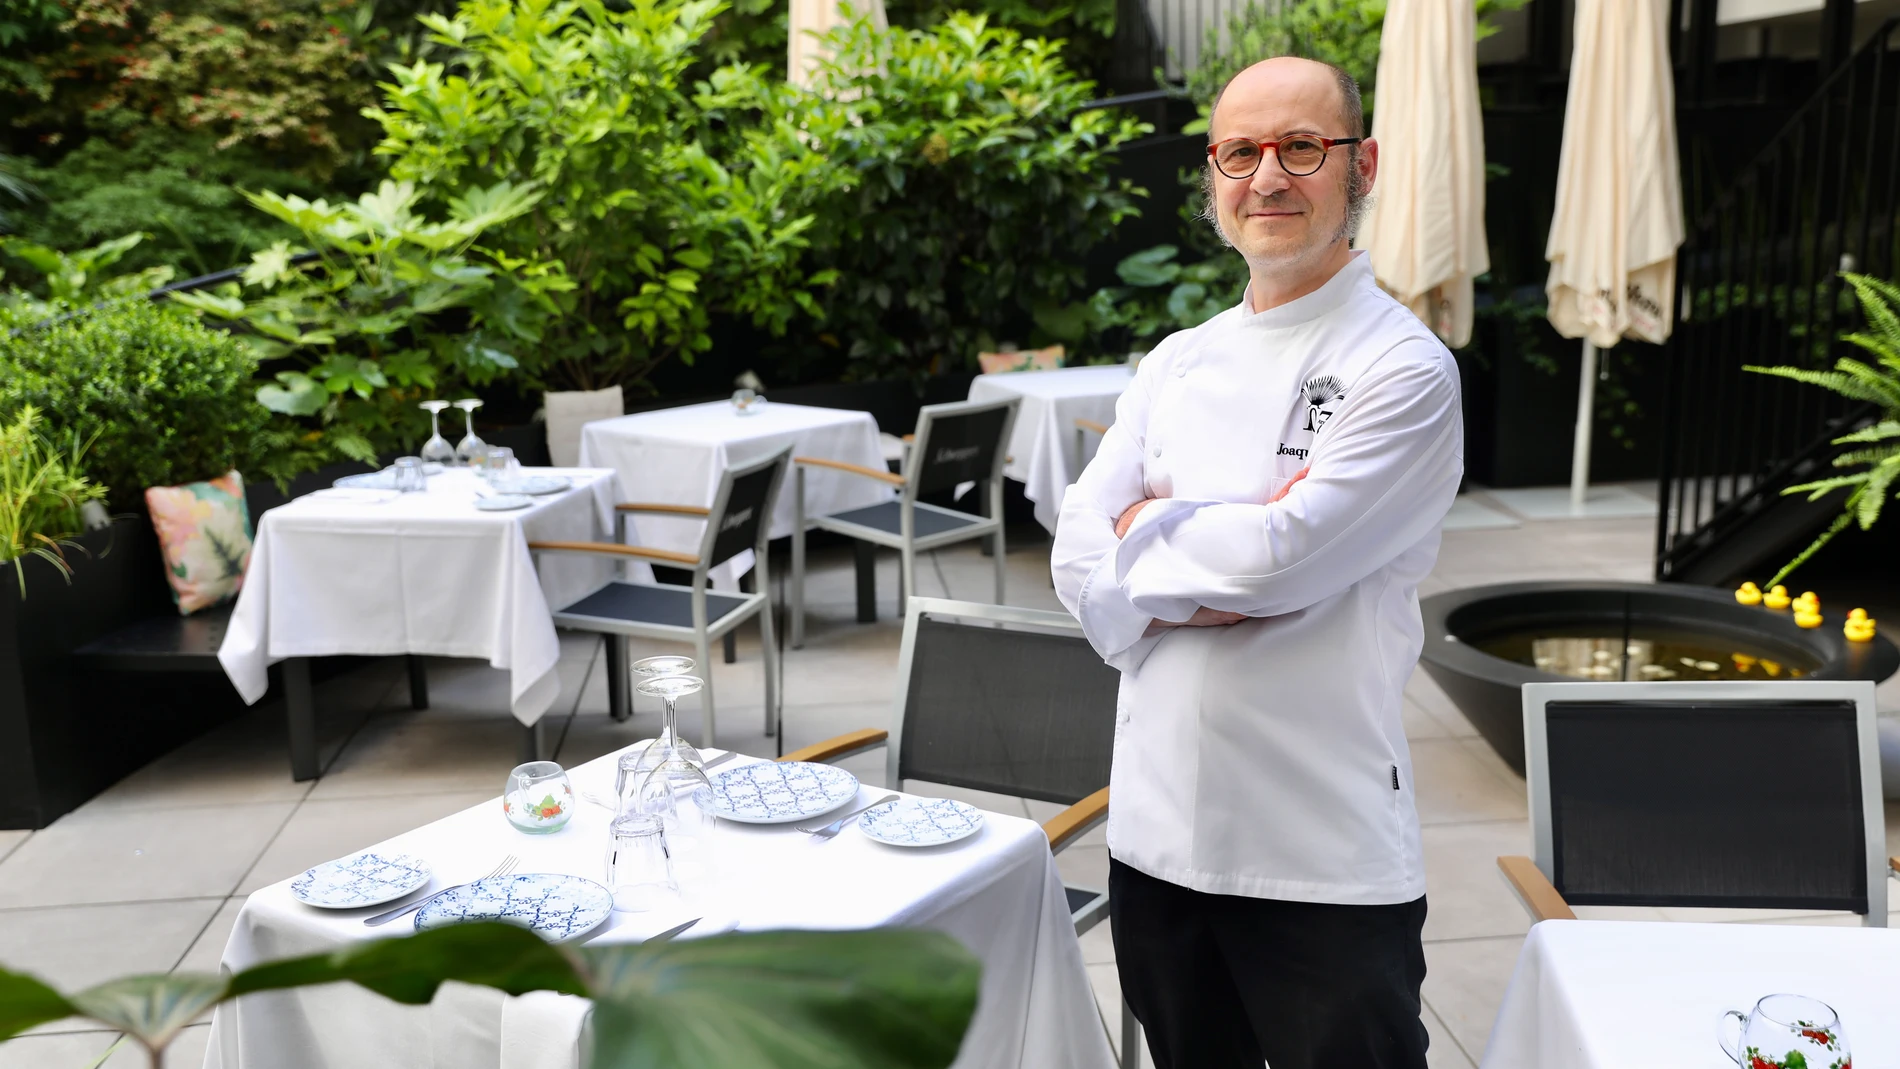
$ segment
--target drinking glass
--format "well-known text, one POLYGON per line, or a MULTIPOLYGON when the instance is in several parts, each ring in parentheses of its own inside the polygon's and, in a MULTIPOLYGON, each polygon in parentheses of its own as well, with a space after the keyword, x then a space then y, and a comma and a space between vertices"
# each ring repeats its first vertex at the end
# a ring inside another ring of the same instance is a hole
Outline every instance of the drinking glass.
POLYGON ((455 456, 457 463, 480 468, 488 457, 488 445, 475 434, 472 422, 473 412, 484 404, 480 399, 469 398, 455 401, 453 406, 465 412, 465 436, 455 447, 455 456))
POLYGON ((666 906, 678 898, 679 887, 673 873, 668 842, 661 818, 649 815, 633 814, 615 818, 610 827, 610 840, 605 861, 606 885, 612 895, 614 910, 637 912, 666 906))
POLYGON ((487 447, 486 452, 486 459, 481 476, 495 489, 502 490, 516 479, 520 466, 511 447, 487 447))
POLYGON ((426 490, 427 483, 422 458, 411 456, 396 458, 393 468, 393 484, 395 489, 401 492, 418 492, 426 490))
POLYGON ((662 733, 639 756, 634 770, 637 780, 656 767, 670 762, 700 768, 705 760, 698 750, 680 736, 677 724, 677 699, 698 692, 703 686, 703 680, 688 674, 695 668, 691 659, 679 656, 661 656, 644 659, 633 664, 631 670, 637 681, 634 689, 641 694, 661 698, 664 703, 662 733))
POLYGON ((1823 1002, 1803 996, 1790 994, 1772 994, 1761 998, 1750 1013, 1730 1010, 1717 1022, 1717 1039, 1724 1052, 1743 1069, 1781 1069, 1804 1065, 1809 1069, 1850 1069, 1853 1061, 1836 1012, 1823 1002), (1733 1048, 1724 1033, 1731 1016, 1741 1022, 1733 1048))
POLYGON ((456 457, 455 450, 441 434, 439 424, 440 413, 449 406, 449 402, 442 400, 429 400, 420 403, 419 407, 431 413, 432 433, 420 451, 421 458, 427 463, 454 464, 456 457))
POLYGON ((571 818, 574 797, 567 775, 559 764, 551 761, 536 761, 518 765, 510 772, 503 798, 504 810, 509 820, 517 829, 530 834, 545 834, 554 832, 565 826, 571 818))
POLYGON ((758 411, 760 398, 754 389, 742 388, 732 394, 731 403, 740 416, 754 414, 758 411))
POLYGON ((714 884, 715 861, 720 821, 716 813, 699 805, 696 794, 702 787, 710 789, 710 780, 702 769, 689 764, 668 762, 652 768, 638 783, 631 805, 635 813, 659 818, 666 837, 676 878, 683 892, 698 898, 704 897, 714 884))

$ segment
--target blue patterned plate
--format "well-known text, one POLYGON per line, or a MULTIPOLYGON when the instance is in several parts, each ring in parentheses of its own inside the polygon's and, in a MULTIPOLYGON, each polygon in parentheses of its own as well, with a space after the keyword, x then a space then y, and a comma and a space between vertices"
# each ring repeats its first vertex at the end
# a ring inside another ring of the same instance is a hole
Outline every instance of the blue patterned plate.
POLYGON ((861 831, 874 840, 894 846, 917 847, 940 845, 966 838, 980 830, 983 820, 981 812, 966 803, 945 799, 907 798, 864 812, 857 822, 861 831))
POLYGON ((859 782, 853 774, 834 766, 808 762, 781 762, 762 761, 714 775, 709 787, 701 787, 694 793, 694 802, 703 809, 738 822, 760 824, 789 823, 826 813, 857 797, 859 782))
POLYGON ((529 507, 533 502, 532 498, 522 494, 498 494, 479 498, 475 499, 475 507, 482 511, 509 511, 529 507))
POLYGON ((551 940, 566 941, 583 936, 601 924, 612 913, 612 895, 598 883, 571 875, 543 873, 488 878, 454 888, 429 901, 416 912, 414 926, 419 931, 475 920, 497 920, 526 927, 551 940))
POLYGON ((311 868, 291 882, 291 892, 300 902, 320 908, 347 909, 377 905, 395 900, 427 884, 431 878, 429 866, 421 860, 407 854, 367 851, 311 868))

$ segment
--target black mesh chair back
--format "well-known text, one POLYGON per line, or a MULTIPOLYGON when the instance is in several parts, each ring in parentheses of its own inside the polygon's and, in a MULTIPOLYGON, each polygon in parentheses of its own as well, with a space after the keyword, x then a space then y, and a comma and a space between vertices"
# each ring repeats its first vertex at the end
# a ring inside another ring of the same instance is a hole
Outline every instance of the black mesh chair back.
MULTIPOLYGON (((1752 700, 1551 700, 1543 706, 1544 750, 1532 759, 1547 768, 1548 835, 1537 813, 1540 863, 1548 847, 1550 881, 1571 905, 1628 905, 1839 910, 1870 914, 1870 869, 1881 864, 1879 843, 1870 848, 1861 730, 1855 701, 1771 697, 1773 688, 1801 685, 1780 682, 1752 700)), ((1886 889, 1882 880, 1870 923, 1884 924, 1886 889)))
POLYGON ((1071 804, 1108 785, 1120 674, 1102 661, 1067 614, 915 597, 902 662, 908 671, 891 783, 909 779, 1071 804))
POLYGON ((921 411, 915 443, 909 463, 916 495, 929 494, 953 489, 961 483, 991 479, 1000 473, 1006 441, 1020 399, 1002 402, 962 403, 926 406, 921 411))
POLYGON ((704 567, 716 566, 745 550, 757 550, 768 532, 779 489, 790 463, 791 449, 787 448, 771 457, 747 466, 729 470, 714 507, 707 535, 710 545, 702 557, 704 567))

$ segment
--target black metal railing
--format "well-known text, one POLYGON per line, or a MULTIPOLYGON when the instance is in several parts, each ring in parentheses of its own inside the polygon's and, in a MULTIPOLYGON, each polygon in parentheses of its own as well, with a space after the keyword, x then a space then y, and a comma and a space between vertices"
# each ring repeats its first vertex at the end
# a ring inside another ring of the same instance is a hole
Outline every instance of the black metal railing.
POLYGON ((1695 221, 1680 253, 1677 322, 1667 363, 1656 566, 1658 580, 1682 579, 1775 504, 1786 487, 1814 477, 1835 454, 1831 441, 1865 417, 1862 407, 1827 391, 1744 371, 1749 364, 1827 368, 1850 348, 1839 336, 1858 325, 1858 308, 1839 273, 1848 269, 1892 278, 1896 264, 1896 179, 1900 177, 1900 65, 1898 19, 1887 21, 1851 59, 1825 80, 1812 97, 1695 221))

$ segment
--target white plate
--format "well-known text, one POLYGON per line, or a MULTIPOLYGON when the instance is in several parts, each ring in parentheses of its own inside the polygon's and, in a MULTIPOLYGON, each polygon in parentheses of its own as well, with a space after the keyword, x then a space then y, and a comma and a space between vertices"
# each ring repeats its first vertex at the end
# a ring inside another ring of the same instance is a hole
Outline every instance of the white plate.
POLYGON ((981 829, 983 818, 980 811, 965 803, 946 799, 907 798, 867 811, 858 818, 859 829, 871 839, 894 846, 917 847, 933 846, 957 841, 974 834, 981 829))
POLYGON ((816 763, 762 761, 713 775, 709 786, 699 788, 694 794, 695 804, 724 818, 744 823, 765 824, 790 823, 829 812, 857 797, 859 782, 853 774, 834 766, 816 763))
POLYGON ((498 493, 536 496, 559 492, 570 488, 573 482, 567 477, 539 475, 525 475, 498 480, 492 486, 498 493))
POLYGON ((388 852, 367 851, 312 867, 291 882, 291 893, 300 901, 319 908, 348 909, 378 905, 398 899, 427 884, 431 878, 430 867, 423 861, 410 855, 388 852))
POLYGON ((475 502, 475 507, 482 511, 509 511, 524 508, 533 504, 533 499, 523 494, 499 494, 491 496, 478 497, 475 502))
POLYGON ((414 926, 418 932, 476 920, 496 920, 526 927, 554 941, 569 941, 588 934, 612 914, 612 897, 608 889, 590 880, 564 874, 542 873, 494 877, 456 887, 427 902, 415 915, 414 926))
MULTIPOLYGON (((377 471, 342 477, 333 482, 332 487, 354 489, 395 490, 395 471, 394 466, 377 471)), ((428 463, 421 466, 424 476, 433 476, 441 474, 445 469, 441 463, 428 463)))

